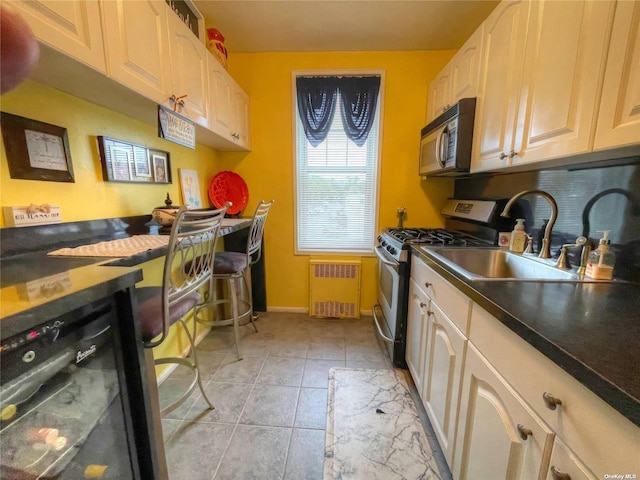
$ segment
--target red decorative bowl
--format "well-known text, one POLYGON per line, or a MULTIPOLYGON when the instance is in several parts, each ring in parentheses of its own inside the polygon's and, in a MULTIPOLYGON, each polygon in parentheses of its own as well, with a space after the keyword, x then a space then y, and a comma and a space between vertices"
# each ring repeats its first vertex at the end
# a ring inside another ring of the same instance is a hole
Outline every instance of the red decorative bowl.
POLYGON ((233 204, 227 209, 227 214, 232 215, 240 213, 247 206, 249 198, 249 194, 247 186, 241 176, 231 171, 223 171, 218 173, 211 179, 208 190, 209 197, 213 205, 217 208, 222 208, 228 200, 233 204))

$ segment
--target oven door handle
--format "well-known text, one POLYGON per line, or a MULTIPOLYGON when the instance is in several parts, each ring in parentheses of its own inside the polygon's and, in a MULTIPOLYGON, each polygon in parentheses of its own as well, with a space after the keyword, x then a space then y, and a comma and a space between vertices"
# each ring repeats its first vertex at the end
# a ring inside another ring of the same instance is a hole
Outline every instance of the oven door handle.
POLYGON ((398 269, 398 263, 391 261, 388 260, 384 254, 379 251, 383 248, 379 246, 376 246, 374 251, 382 263, 393 268, 393 269, 397 271, 398 269))
POLYGON ((376 314, 376 307, 382 310, 380 305, 378 304, 377 304, 373 306, 373 312, 372 310, 374 321, 375 323, 379 334, 382 338, 382 339, 388 343, 394 343, 394 339, 387 337, 383 332, 380 325, 378 318, 376 314))

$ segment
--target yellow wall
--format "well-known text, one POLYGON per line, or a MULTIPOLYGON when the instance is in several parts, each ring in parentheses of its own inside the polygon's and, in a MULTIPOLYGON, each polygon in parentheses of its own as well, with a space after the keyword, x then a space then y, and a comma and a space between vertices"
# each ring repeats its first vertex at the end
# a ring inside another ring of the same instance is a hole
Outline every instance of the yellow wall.
MULTIPOLYGON (((181 203, 177 168, 195 169, 199 172, 201 196, 207 205, 207 183, 215 173, 222 170, 234 170, 249 184, 250 200, 244 215, 250 215, 260 199, 275 199, 276 203, 270 214, 265 233, 267 300, 269 308, 307 308, 309 256, 294 255, 293 132, 292 72, 298 70, 308 71, 370 69, 384 71, 379 229, 397 224, 395 209, 401 206, 407 207, 406 226, 441 226, 440 211, 443 201, 452 193, 453 181, 446 179, 421 181, 417 173, 419 132, 424 125, 428 84, 455 53, 451 51, 409 51, 405 52, 349 52, 232 54, 229 63, 229 72, 251 97, 251 115, 252 153, 217 152, 200 144, 193 150, 157 138, 156 128, 34 82, 27 82, 0 99, 1 110, 67 128, 76 180, 75 184, 10 179, 4 147, 1 152, 0 201, 2 206, 48 203, 60 205, 64 222, 145 214, 163 202, 166 192, 170 193, 176 205, 181 203), (168 151, 171 155, 173 185, 123 184, 103 181, 95 138, 99 134, 168 151)), ((372 255, 363 259, 362 309, 369 310, 376 299, 377 263, 372 255)))
MULTIPOLYGON (((53 124, 67 129, 75 178, 75 183, 54 182, 16 179, 10 179, 4 145, 2 141, 0 180, 0 205, 5 206, 20 206, 47 203, 61 206, 62 222, 150 214, 154 207, 163 205, 166 193, 170 193, 175 205, 182 204, 179 183, 178 168, 193 169, 199 172, 201 195, 204 204, 208 205, 207 188, 209 180, 217 171, 217 151, 201 144, 194 150, 157 138, 157 128, 140 122, 35 82, 28 81, 16 89, 2 96, 0 102, 2 111, 53 124), (99 154, 96 141, 98 134, 170 152, 172 184, 152 185, 103 182, 99 154)), ((3 217, 0 226, 6 226, 3 217)))
MULTIPOLYGON (((247 182, 250 193, 250 207, 254 208, 259 199, 275 199, 276 203, 271 210, 265 233, 266 257, 267 299, 269 307, 308 308, 308 278, 309 256, 294 255, 293 131, 292 71, 302 70, 371 69, 384 70, 380 198, 378 228, 397 225, 396 208, 404 205, 407 209, 406 226, 441 226, 440 212, 443 201, 452 193, 453 181, 444 179, 422 182, 417 174, 420 129, 424 126, 428 84, 456 52, 450 51, 409 51, 400 52, 261 53, 233 54, 229 60, 229 72, 251 97, 251 112, 252 152, 248 154, 219 152, 222 167, 238 172, 247 182)), ((376 301, 377 263, 374 257, 363 258, 363 278, 361 308, 368 311, 376 301)))

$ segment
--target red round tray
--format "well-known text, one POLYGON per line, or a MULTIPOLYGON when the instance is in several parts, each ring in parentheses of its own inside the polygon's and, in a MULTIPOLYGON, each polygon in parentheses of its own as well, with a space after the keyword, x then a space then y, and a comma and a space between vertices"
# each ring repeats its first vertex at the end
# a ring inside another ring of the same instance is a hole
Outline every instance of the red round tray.
POLYGON ((208 194, 211 201, 216 208, 222 208, 228 200, 232 202, 232 206, 228 208, 227 213, 233 215, 241 212, 247 206, 249 195, 247 186, 241 176, 231 171, 223 171, 216 174, 211 180, 209 185, 208 194))

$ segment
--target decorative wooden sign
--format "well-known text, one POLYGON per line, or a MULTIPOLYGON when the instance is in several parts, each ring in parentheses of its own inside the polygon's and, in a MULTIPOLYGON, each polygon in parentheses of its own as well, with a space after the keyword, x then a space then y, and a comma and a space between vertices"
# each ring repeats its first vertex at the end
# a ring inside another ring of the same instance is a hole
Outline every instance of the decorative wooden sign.
POLYGON ((158 135, 159 137, 190 148, 195 149, 196 132, 195 123, 187 118, 162 105, 158 105, 158 135))
POLYGON ((62 222, 61 211, 59 206, 44 204, 40 205, 32 204, 28 206, 13 206, 3 207, 5 221, 6 227, 21 227, 58 223, 62 222))

